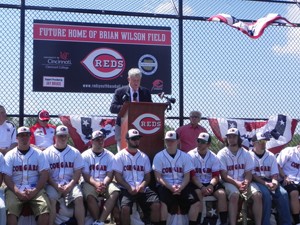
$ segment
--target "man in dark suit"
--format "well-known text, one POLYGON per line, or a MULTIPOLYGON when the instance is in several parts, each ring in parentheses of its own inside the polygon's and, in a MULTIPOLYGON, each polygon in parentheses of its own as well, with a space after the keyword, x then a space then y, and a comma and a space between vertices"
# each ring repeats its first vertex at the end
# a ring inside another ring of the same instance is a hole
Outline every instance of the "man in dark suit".
MULTIPOLYGON (((152 102, 152 100, 150 92, 147 88, 143 87, 140 86, 142 75, 141 71, 137 68, 131 68, 128 72, 128 86, 126 86, 116 89, 110 108, 110 112, 113 113, 118 114, 124 103, 124 102, 128 101, 133 102, 152 102)), ((121 118, 117 116, 117 121, 115 131, 115 136, 117 143, 118 151, 120 150, 121 132, 120 126, 121 124, 121 118)))

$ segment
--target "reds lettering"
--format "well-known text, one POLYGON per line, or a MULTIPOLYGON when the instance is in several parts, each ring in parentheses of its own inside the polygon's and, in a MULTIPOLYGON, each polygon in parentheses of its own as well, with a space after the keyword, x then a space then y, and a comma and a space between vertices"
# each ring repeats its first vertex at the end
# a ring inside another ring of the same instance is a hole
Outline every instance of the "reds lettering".
POLYGON ((235 164, 237 165, 233 165, 227 166, 227 169, 228 171, 240 169, 245 169, 245 164, 235 164))
POLYGON ((172 173, 173 171, 179 173, 183 173, 183 168, 181 167, 177 167, 171 168, 173 167, 166 167, 168 168, 164 168, 162 169, 162 173, 172 173))
POLYGON ((89 166, 90 171, 91 170, 102 171, 107 171, 107 166, 105 165, 95 165, 93 164, 89 166))
POLYGON ((196 173, 201 173, 199 174, 206 173, 211 173, 212 171, 212 169, 210 168, 204 168, 202 171, 202 168, 195 168, 196 173))
POLYGON ((13 166, 13 172, 22 171, 38 171, 38 165, 26 165, 22 166, 24 165, 20 165, 18 166, 13 166))
POLYGON ((255 166, 255 170, 256 172, 265 171, 271 171, 271 167, 269 166, 261 166, 259 167, 258 165, 256 168, 255 166))
POLYGON ((293 162, 291 164, 292 167, 299 169, 300 165, 299 163, 293 162))
POLYGON ((124 65, 124 61, 122 60, 97 60, 99 59, 95 60, 95 62, 94 66, 97 68, 122 68, 124 65))
POLYGON ((161 125, 161 121, 141 121, 141 126, 144 127, 160 127, 161 125))
POLYGON ((123 168, 124 171, 133 171, 131 170, 140 171, 144 171, 145 167, 144 169, 144 166, 138 165, 132 165, 134 166, 130 165, 125 165, 123 168))
POLYGON ((74 163, 72 162, 58 162, 56 163, 51 163, 50 165, 50 169, 63 168, 72 168, 74 167, 74 163))

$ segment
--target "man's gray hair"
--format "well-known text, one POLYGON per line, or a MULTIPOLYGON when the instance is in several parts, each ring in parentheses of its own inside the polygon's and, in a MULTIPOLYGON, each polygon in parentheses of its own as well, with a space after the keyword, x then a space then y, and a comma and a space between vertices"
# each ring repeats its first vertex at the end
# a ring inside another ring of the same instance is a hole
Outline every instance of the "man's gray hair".
POLYGON ((128 72, 128 77, 142 77, 142 73, 141 73, 140 69, 136 68, 131 68, 128 72))
POLYGON ((200 111, 191 111, 190 114, 190 116, 195 115, 197 115, 200 119, 202 115, 200 111))

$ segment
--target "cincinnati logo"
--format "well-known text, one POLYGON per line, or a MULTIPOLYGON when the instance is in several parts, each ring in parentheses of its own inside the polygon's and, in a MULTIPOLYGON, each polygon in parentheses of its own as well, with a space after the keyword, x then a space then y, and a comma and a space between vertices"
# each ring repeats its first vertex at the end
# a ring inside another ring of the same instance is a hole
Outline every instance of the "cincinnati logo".
POLYGON ((106 48, 100 48, 93 51, 83 60, 81 62, 84 66, 92 75, 98 79, 103 80, 111 80, 116 78, 122 73, 125 68, 125 60, 123 56, 118 52, 112 49, 106 48))
POLYGON ((139 131, 145 134, 153 134, 160 130, 162 126, 161 120, 156 115, 148 113, 145 113, 136 118, 133 124, 139 131))
POLYGON ((140 70, 141 70, 144 75, 149 75, 149 76, 154 74, 157 70, 158 69, 158 65, 157 61, 155 57, 149 54, 148 54, 141 56, 138 62, 138 66, 140 70))
POLYGON ((153 84, 151 91, 154 90, 162 90, 163 88, 163 84, 164 84, 162 80, 158 79, 157 79, 153 81, 152 86, 153 84))

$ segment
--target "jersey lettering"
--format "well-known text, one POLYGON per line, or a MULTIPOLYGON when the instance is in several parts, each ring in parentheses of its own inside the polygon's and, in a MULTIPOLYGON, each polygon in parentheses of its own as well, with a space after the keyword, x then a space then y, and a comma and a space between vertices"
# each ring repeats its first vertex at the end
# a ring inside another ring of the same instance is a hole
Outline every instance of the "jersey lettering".
POLYGON ((89 170, 103 171, 107 171, 107 166, 105 165, 98 165, 92 164, 89 166, 89 170))
POLYGON ((291 164, 292 167, 299 169, 300 165, 299 163, 293 162, 291 164))
POLYGON ((255 166, 255 170, 256 172, 265 171, 271 171, 271 167, 269 166, 261 166, 259 167, 258 165, 256 168, 255 166))
POLYGON ((177 167, 171 168, 173 167, 169 167, 165 168, 162 168, 162 173, 172 173, 173 171, 179 173, 183 173, 183 168, 181 167, 177 167))
POLYGON ((65 168, 72 168, 74 167, 74 163, 72 162, 58 162, 56 163, 51 163, 50 165, 50 169, 65 168))
POLYGON ((20 171, 38 171, 38 165, 34 165, 28 164, 30 165, 23 165, 25 166, 21 165, 17 166, 13 166, 13 172, 20 171))
POLYGON ((233 165, 227 166, 227 169, 228 171, 240 169, 245 169, 245 164, 235 164, 237 165, 233 165))
POLYGON ((212 169, 210 168, 204 168, 202 171, 202 168, 195 168, 196 173, 201 173, 199 174, 206 173, 211 173, 212 171, 212 169))
POLYGON ((123 170, 126 171, 133 171, 131 170, 140 171, 145 171, 145 170, 144 166, 138 165, 124 165, 123 170))

